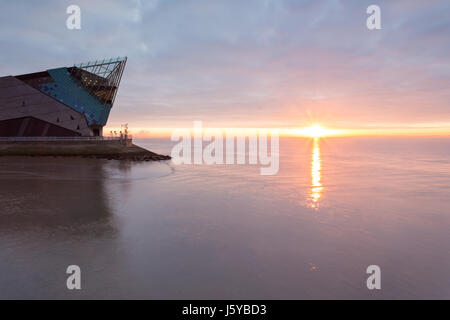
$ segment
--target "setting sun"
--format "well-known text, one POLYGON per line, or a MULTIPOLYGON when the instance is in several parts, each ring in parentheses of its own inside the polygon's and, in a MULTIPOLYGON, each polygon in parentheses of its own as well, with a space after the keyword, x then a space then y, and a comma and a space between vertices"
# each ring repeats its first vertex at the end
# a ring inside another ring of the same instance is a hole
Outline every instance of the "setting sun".
POLYGON ((315 125, 307 128, 304 128, 305 135, 312 137, 322 137, 326 135, 327 134, 327 130, 319 125, 315 125))
POLYGON ((317 124, 309 127, 295 129, 291 129, 290 128, 288 132, 285 132, 289 135, 302 136, 317 138, 326 136, 335 135, 342 132, 340 131, 342 130, 329 129, 322 127, 324 126, 318 125, 317 124))

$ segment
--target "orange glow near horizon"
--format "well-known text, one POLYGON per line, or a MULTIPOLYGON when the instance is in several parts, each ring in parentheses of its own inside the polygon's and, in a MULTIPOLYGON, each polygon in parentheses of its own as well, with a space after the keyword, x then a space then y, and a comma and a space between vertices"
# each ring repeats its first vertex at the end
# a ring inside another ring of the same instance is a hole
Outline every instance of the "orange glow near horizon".
MULTIPOLYGON (((416 126, 404 127, 386 127, 382 126, 378 127, 343 129, 333 129, 320 125, 316 124, 302 128, 271 128, 278 131, 280 136, 293 137, 340 137, 363 136, 382 136, 417 137, 423 136, 438 137, 446 137, 450 136, 450 125, 438 126, 427 125, 423 127, 416 126)), ((136 138, 166 138, 171 136, 173 131, 180 128, 168 128, 130 127, 129 132, 136 138)), ((203 128, 203 130, 210 130, 231 131, 237 134, 245 134, 246 131, 256 129, 254 128, 203 128)), ((120 127, 105 127, 103 131, 103 136, 112 136, 111 131, 119 135, 120 127)))

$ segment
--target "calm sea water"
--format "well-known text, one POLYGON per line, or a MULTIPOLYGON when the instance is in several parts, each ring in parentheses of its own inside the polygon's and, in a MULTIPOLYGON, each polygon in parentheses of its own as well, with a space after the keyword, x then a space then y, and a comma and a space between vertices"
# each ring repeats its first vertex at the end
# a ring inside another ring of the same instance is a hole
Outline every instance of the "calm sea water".
MULTIPOLYGON (((46 298, 253 299, 353 298, 372 299, 395 298, 450 298, 450 139, 430 138, 345 138, 323 139, 317 143, 304 138, 287 138, 280 141, 280 171, 276 176, 259 176, 259 166, 241 165, 228 166, 186 165, 176 166, 169 161, 134 164, 108 160, 55 158, 0 158, 0 298, 46 298), (82 291, 69 291, 66 287, 66 268, 74 263, 82 269, 82 291), (366 286, 366 267, 373 264, 381 266, 381 290, 368 290, 366 286)), ((153 151, 169 154, 172 142, 157 139, 135 141, 153 151)))

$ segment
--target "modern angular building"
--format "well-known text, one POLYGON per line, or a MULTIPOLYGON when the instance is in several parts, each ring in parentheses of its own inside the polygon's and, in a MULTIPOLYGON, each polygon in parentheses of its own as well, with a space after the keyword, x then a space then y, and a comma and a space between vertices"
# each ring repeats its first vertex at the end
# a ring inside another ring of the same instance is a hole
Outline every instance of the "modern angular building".
POLYGON ((50 69, 45 71, 15 76, 0 77, 0 137, 39 137, 102 136, 102 128, 106 123, 115 99, 127 58, 123 58, 105 59, 62 68, 50 69))

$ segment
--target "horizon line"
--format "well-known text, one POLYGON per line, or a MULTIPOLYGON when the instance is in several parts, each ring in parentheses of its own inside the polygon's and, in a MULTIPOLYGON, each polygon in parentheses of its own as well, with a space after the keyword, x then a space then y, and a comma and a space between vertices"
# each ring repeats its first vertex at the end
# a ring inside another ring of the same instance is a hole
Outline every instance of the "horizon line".
MULTIPOLYGON (((324 134, 323 138, 342 137, 450 137, 450 128, 419 128, 379 128, 363 129, 359 128, 347 129, 326 129, 333 133, 324 134)), ((251 131, 259 130, 270 131, 276 131, 280 137, 305 137, 312 138, 306 133, 301 133, 305 128, 273 128, 251 127, 204 127, 201 132, 215 131, 219 131, 223 132, 227 131, 231 132, 237 136, 242 136, 251 131)), ((152 128, 146 127, 142 128, 129 128, 127 132, 136 138, 170 138, 175 130, 187 130, 192 131, 193 127, 158 127, 152 128)), ((111 136, 111 132, 115 132, 120 135, 121 127, 110 127, 104 126, 104 136, 111 136)))

